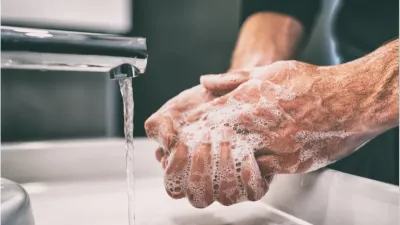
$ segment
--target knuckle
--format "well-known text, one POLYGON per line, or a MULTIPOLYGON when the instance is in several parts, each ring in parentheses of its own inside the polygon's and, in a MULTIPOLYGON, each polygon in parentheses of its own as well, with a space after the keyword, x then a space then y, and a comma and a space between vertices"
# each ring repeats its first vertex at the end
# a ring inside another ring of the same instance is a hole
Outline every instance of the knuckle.
POLYGON ((156 129, 156 126, 157 128, 159 122, 158 121, 153 114, 152 116, 147 119, 144 124, 145 132, 146 130, 147 135, 149 135, 153 134, 156 129))
POLYGON ((168 133, 164 134, 162 138, 163 138, 163 144, 167 149, 171 149, 176 143, 177 142, 177 138, 176 134, 172 133, 168 133))

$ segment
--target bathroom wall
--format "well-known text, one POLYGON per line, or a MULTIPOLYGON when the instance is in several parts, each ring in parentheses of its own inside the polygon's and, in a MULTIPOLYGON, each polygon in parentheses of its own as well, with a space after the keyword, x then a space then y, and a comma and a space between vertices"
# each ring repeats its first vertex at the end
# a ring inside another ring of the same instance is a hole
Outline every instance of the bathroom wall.
POLYGON ((134 34, 147 37, 149 45, 149 63, 146 75, 136 80, 134 84, 135 88, 136 106, 135 113, 136 135, 144 136, 143 123, 148 116, 159 108, 163 103, 183 90, 199 83, 199 76, 208 73, 222 73, 228 68, 231 52, 233 48, 238 30, 238 23, 239 1, 225 0, 218 1, 208 0, 193 0, 189 1, 179 0, 168 1, 168 4, 161 4, 155 0, 136 0, 134 10, 134 34))
POLYGON ((128 31, 131 27, 131 0, 102 0, 99 4, 98 0, 24 0, 1 0, 1 16, 2 22, 32 26, 67 27, 82 30, 95 30, 113 33, 122 33, 128 31))

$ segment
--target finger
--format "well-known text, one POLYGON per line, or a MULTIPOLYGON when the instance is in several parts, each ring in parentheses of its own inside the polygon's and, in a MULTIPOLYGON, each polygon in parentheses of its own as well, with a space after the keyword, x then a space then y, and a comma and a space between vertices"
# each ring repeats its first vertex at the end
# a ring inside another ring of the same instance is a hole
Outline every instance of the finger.
POLYGON ((189 155, 188 147, 186 145, 182 140, 176 145, 176 150, 172 151, 168 158, 164 159, 163 164, 165 167, 164 182, 167 193, 173 198, 178 199, 184 197, 187 190, 187 185, 188 169, 190 168, 189 155))
POLYGON ((194 207, 199 208, 204 208, 210 205, 213 201, 212 173, 211 150, 211 145, 209 133, 206 133, 204 136, 202 142, 194 150, 188 184, 187 195, 190 202, 194 207))
POLYGON ((159 122, 160 117, 158 113, 154 113, 145 121, 144 126, 147 137, 151 139, 155 139, 158 134, 158 130, 159 122))
POLYGON ((296 173, 305 173, 309 171, 312 167, 314 162, 313 158, 310 158, 308 159, 303 162, 301 162, 297 168, 296 173))
POLYGON ((166 167, 167 169, 168 162, 168 158, 169 157, 165 156, 161 158, 161 165, 164 170, 165 170, 166 167))
POLYGON ((270 129, 276 126, 276 122, 268 118, 264 118, 256 115, 257 112, 251 112, 247 113, 243 113, 239 115, 239 120, 237 124, 234 124, 234 129, 238 132, 239 129, 243 129, 255 133, 264 133, 265 131, 270 129))
POLYGON ((234 98, 234 99, 240 102, 252 104, 257 104, 260 100, 261 96, 260 95, 259 87, 262 82, 257 80, 251 80, 241 85, 229 94, 234 98))
POLYGON ((296 152, 281 155, 280 158, 280 164, 282 169, 277 173, 296 173, 300 164, 300 151, 294 151, 296 152))
POLYGON ((219 157, 217 158, 215 167, 217 172, 214 175, 213 181, 214 185, 213 186, 215 199, 223 205, 228 206, 234 204, 239 200, 239 196, 244 196, 244 190, 243 185, 238 181, 240 180, 236 173, 235 167, 234 160, 232 156, 231 147, 229 139, 229 134, 227 130, 224 130, 222 134, 222 140, 219 146, 219 157))
POLYGON ((158 147, 155 153, 157 161, 160 162, 161 162, 161 160, 164 156, 165 155, 163 149, 160 147, 158 147))
POLYGON ((200 83, 208 90, 213 93, 218 94, 224 94, 229 92, 235 89, 241 84, 245 82, 249 79, 249 72, 247 71, 237 71, 235 72, 228 73, 217 75, 204 75, 200 77, 200 83))
POLYGON ((247 196, 247 199, 251 201, 257 201, 261 199, 265 194, 268 190, 268 187, 260 171, 254 156, 253 154, 247 154, 249 155, 245 156, 241 163, 241 175, 246 192, 247 196))
POLYGON ((272 174, 281 173, 295 173, 300 165, 301 159, 300 151, 295 151, 291 153, 282 153, 282 152, 278 155, 273 151, 268 148, 262 148, 256 152, 256 159, 261 171, 263 176, 272 174))
POLYGON ((280 170, 281 172, 281 168, 282 168, 279 161, 278 156, 274 155, 263 155, 258 157, 257 156, 256 160, 259 167, 261 173, 263 177, 269 176, 279 173, 280 170))
POLYGON ((161 116, 155 115, 151 117, 145 122, 145 127, 146 133, 149 138, 157 141, 163 148, 168 150, 173 148, 175 145, 177 141, 177 132, 174 127, 173 121, 169 117, 165 116, 161 116))
POLYGON ((200 120, 201 117, 205 115, 205 114, 211 107, 211 105, 209 104, 204 104, 200 106, 193 110, 189 113, 188 114, 186 119, 188 123, 193 123, 199 120, 200 120))
POLYGON ((275 176, 276 175, 266 175, 268 176, 263 176, 266 183, 269 188, 269 184, 270 185, 272 181, 275 176))
POLYGON ((249 76, 253 79, 266 80, 274 80, 275 77, 279 77, 282 74, 289 69, 296 66, 291 62, 289 61, 277 61, 273 63, 265 66, 262 66, 254 68, 253 68, 252 72, 249 76))
POLYGON ((203 104, 189 112, 187 116, 187 120, 190 124, 191 123, 195 122, 202 118, 205 119, 207 118, 205 117, 204 117, 206 113, 211 111, 212 110, 216 107, 222 105, 226 103, 228 99, 228 96, 223 96, 213 100, 210 102, 203 104))

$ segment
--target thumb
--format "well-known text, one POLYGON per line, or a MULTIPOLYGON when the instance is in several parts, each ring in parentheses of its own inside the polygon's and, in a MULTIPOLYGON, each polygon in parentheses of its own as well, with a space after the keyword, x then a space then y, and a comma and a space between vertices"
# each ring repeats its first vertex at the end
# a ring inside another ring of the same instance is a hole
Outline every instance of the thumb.
POLYGON ((200 77, 200 83, 209 91, 214 94, 225 94, 235 89, 240 85, 245 82, 249 80, 249 71, 232 71, 234 72, 223 73, 225 74, 211 75, 204 75, 200 77))

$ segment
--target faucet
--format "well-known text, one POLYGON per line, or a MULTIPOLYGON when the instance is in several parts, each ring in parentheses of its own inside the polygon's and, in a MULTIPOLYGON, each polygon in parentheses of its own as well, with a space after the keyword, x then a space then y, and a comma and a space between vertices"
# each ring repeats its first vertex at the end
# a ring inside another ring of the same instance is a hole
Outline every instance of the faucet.
POLYGON ((1 26, 1 68, 8 69, 60 70, 67 71, 77 71, 104 72, 108 73, 111 79, 123 79, 129 77, 137 77, 145 72, 147 65, 147 46, 145 38, 137 37, 123 37, 114 35, 78 32, 25 28, 21 27, 1 26))
MULTIPOLYGON (((145 38, 137 37, 124 37, 113 35, 50 30, 25 28, 19 27, 1 26, 1 69, 36 70, 69 71, 82 72, 80 71, 108 73, 111 79, 120 80, 139 76, 145 72, 147 65, 147 47, 145 38)), ((22 223, 29 225, 34 225, 29 196, 21 186, 15 183, 1 178, 2 193, 1 204, 2 204, 1 215, 2 213, 1 224, 8 225, 14 225, 22 223)))

